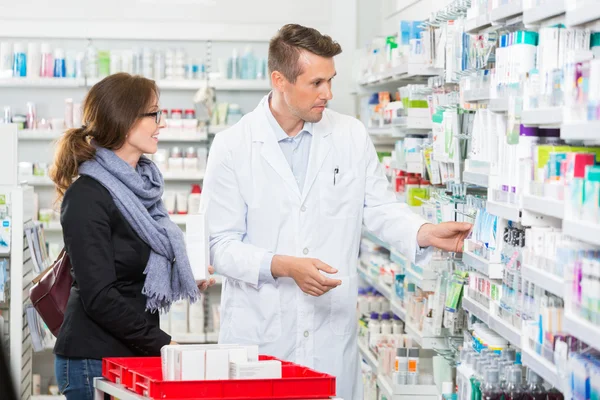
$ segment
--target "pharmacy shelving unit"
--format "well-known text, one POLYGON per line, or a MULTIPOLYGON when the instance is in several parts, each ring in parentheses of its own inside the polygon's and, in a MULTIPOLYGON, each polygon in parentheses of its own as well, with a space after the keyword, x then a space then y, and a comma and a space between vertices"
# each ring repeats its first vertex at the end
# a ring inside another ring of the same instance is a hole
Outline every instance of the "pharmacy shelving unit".
POLYGON ((565 14, 566 9, 564 0, 546 0, 542 6, 537 6, 527 9, 523 9, 523 23, 526 25, 538 25, 544 22, 549 19, 559 17, 565 14))
POLYGON ((523 209, 529 211, 560 219, 564 219, 564 210, 565 206, 563 201, 561 201, 550 198, 534 195, 529 194, 523 196, 523 209))
MULTIPOLYGON (((549 107, 547 108, 531 109, 527 110, 523 110, 521 116, 521 121, 523 125, 528 126, 536 126, 551 127, 560 126, 562 122, 562 107, 549 107)), ((543 6, 538 8, 543 9, 543 6)))
POLYGON ((10 371, 20 398, 27 399, 32 389, 32 359, 33 355, 32 342, 26 316, 26 308, 29 303, 29 290, 32 285, 33 275, 33 264, 29 247, 24 237, 24 226, 33 220, 34 208, 33 187, 0 188, 0 194, 6 197, 10 204, 12 224, 11 241, 11 251, 9 257, 9 279, 8 314, 3 314, 8 317, 10 350, 9 355, 10 371))
MULTIPOLYGON (((358 269, 359 276, 369 285, 373 287, 389 301, 391 306, 392 312, 404 321, 406 333, 423 349, 440 349, 448 347, 447 336, 439 336, 420 331, 408 320, 406 312, 400 304, 400 300, 395 294, 393 287, 381 282, 375 277, 370 275, 366 267, 361 264, 358 269)), ((414 281, 417 286, 421 285, 426 287, 430 290, 435 289, 434 281, 430 275, 422 276, 417 272, 418 268, 407 261, 406 257, 402 256, 388 244, 378 238, 368 231, 364 231, 363 236, 379 246, 391 251, 391 256, 390 261, 394 262, 405 268, 407 272, 407 279, 414 281)))

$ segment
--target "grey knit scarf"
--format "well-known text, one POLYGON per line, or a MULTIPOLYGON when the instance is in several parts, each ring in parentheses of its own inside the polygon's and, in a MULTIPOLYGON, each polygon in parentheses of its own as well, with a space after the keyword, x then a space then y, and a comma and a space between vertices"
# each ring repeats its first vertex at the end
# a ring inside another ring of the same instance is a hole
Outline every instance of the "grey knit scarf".
POLYGON ((145 272, 146 278, 142 293, 147 296, 146 309, 154 313, 158 310, 167 311, 172 302, 182 299, 186 299, 193 303, 198 299, 200 295, 193 276, 186 250, 184 235, 180 228, 171 221, 162 201, 164 182, 162 175, 155 164, 142 155, 135 169, 114 153, 93 143, 96 148, 95 158, 80 165, 79 170, 80 175, 87 175, 98 181, 110 192, 119 210, 141 239, 150 246, 151 252, 145 272))

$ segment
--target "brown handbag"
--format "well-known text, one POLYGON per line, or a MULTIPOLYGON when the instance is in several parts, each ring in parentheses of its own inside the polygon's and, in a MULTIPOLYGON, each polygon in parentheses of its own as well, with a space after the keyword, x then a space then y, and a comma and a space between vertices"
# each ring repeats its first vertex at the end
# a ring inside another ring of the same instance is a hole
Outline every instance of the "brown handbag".
POLYGON ((68 255, 64 248, 63 249, 55 262, 37 277, 33 281, 33 286, 30 290, 30 298, 34 307, 54 336, 58 336, 62 324, 64 319, 64 315, 67 305, 73 280, 71 273, 71 263, 68 255))

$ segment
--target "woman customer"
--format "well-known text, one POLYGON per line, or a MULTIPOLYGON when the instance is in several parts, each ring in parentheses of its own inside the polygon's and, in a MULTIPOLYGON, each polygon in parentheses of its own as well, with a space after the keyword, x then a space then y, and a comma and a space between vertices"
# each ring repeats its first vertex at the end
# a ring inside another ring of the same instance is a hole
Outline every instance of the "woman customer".
MULTIPOLYGON (((159 356, 161 347, 171 342, 171 337, 159 328, 159 311, 168 309, 172 302, 181 299, 196 301, 200 295, 189 264, 182 231, 171 221, 161 200, 164 183, 162 176, 156 165, 142 154, 156 153, 160 128, 164 127, 159 104, 159 93, 155 82, 142 77, 119 73, 105 78, 90 89, 83 106, 83 126, 68 130, 59 142, 51 175, 62 201, 61 214, 65 247, 71 261, 74 280, 64 319, 55 348, 55 370, 60 390, 70 400, 93 399, 93 378, 101 376, 101 359, 107 357, 159 356)), ((203 282, 200 290, 215 282, 203 282)))

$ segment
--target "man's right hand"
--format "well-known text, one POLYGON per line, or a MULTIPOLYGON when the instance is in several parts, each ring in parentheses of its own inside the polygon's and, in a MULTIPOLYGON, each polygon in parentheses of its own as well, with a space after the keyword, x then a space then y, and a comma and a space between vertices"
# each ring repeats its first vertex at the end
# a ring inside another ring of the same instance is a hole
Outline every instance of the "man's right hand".
POLYGON ((329 278, 323 275, 320 271, 330 274, 334 274, 338 272, 337 270, 317 259, 275 255, 272 260, 271 269, 272 275, 277 278, 280 277, 288 277, 292 278, 304 293, 317 297, 322 295, 341 284, 341 280, 329 278))

